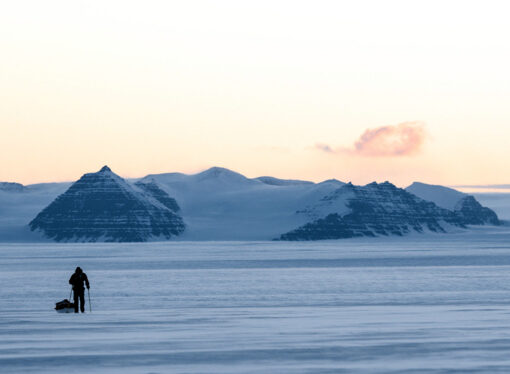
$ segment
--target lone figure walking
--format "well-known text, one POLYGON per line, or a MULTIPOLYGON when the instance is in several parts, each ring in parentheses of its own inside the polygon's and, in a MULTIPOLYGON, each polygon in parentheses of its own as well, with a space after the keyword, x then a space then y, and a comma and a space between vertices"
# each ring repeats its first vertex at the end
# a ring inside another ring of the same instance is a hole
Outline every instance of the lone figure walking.
POLYGON ((75 313, 78 313, 78 299, 80 302, 80 309, 83 314, 85 310, 84 283, 85 281, 86 288, 89 289, 90 285, 87 276, 80 267, 77 267, 74 273, 69 280, 69 284, 71 284, 73 288, 74 300, 74 307, 75 313))

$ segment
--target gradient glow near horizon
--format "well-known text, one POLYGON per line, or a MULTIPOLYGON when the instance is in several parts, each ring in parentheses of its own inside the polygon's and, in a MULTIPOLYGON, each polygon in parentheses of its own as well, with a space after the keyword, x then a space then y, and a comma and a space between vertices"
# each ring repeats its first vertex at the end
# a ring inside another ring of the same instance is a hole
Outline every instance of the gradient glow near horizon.
POLYGON ((387 180, 403 186, 415 180, 441 184, 510 183, 508 142, 510 138, 510 42, 509 7, 503 2, 430 1, 426 2, 392 1, 378 2, 302 1, 143 1, 11 1, 0 5, 0 130, 0 180, 27 183, 75 179, 106 164, 123 177, 175 171, 190 173, 215 165, 230 168, 251 177, 263 175, 319 181, 330 177, 359 184, 387 180))

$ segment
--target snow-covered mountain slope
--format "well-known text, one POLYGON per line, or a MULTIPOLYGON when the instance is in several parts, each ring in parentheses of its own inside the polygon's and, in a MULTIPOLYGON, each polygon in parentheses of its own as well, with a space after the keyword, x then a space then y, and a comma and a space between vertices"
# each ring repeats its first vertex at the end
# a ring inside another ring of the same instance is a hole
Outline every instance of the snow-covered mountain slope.
POLYGON ((11 192, 22 192, 25 190, 25 186, 19 183, 7 182, 0 182, 0 191, 11 192))
POLYGON ((432 186, 428 188, 422 184, 414 184, 414 188, 426 193, 435 200, 446 204, 451 199, 456 200, 453 209, 445 209, 434 202, 425 200, 406 190, 398 188, 388 182, 378 184, 374 182, 362 187, 349 184, 339 188, 316 204, 298 212, 311 217, 312 221, 280 236, 280 240, 309 240, 334 239, 367 236, 390 235, 403 235, 413 232, 431 231, 436 232, 446 232, 450 226, 463 227, 467 225, 500 225, 499 219, 493 211, 480 205, 474 197, 440 186, 432 186))
POLYGON ((39 230, 47 237, 57 241, 82 241, 86 242, 103 241, 115 241, 120 242, 145 241, 156 238, 167 239, 182 233, 185 227, 181 217, 175 213, 176 205, 174 200, 171 209, 166 205, 173 200, 152 184, 152 188, 137 190, 133 185, 128 183, 105 166, 99 172, 85 174, 64 193, 59 196, 29 223, 31 230, 39 230))
POLYGON ((415 182, 405 190, 425 200, 431 201, 439 206, 454 212, 462 219, 464 224, 469 225, 482 225, 484 224, 499 225, 499 220, 495 212, 483 206, 472 196, 461 192, 454 189, 442 186, 425 184, 423 183, 415 182))
POLYGON ((160 187, 155 180, 149 180, 139 181, 135 183, 135 186, 139 188, 149 195, 154 198, 166 207, 175 213, 179 212, 180 208, 176 201, 172 198, 164 191, 160 187))
POLYGON ((257 180, 269 185, 281 186, 298 185, 309 184, 313 184, 313 182, 300 180, 286 179, 281 179, 273 177, 267 176, 262 176, 254 179, 257 180))
POLYGON ((464 222, 455 213, 443 208, 439 207, 432 202, 426 201, 402 189, 396 187, 388 182, 379 184, 372 183, 362 187, 349 184, 341 187, 329 195, 321 199, 320 203, 300 212, 314 218, 322 217, 280 236, 281 240, 314 240, 347 238, 364 236, 393 235, 401 236, 413 232, 422 232, 426 230, 434 232, 445 232, 448 226, 464 227, 464 222))
POLYGON ((192 240, 270 240, 308 221, 308 217, 295 214, 296 211, 308 205, 315 203, 342 184, 341 182, 319 183, 296 181, 290 182, 274 178, 268 179, 266 177, 250 179, 239 174, 223 168, 214 167, 196 175, 186 175, 177 173, 150 175, 139 181, 144 182, 150 180, 156 181, 170 196, 174 196, 182 210, 182 214, 187 224, 187 229, 181 238, 192 240))
POLYGON ((434 202, 437 205, 443 208, 450 210, 454 210, 458 202, 467 195, 461 192, 454 189, 438 185, 432 185, 419 182, 415 182, 409 186, 405 190, 425 200, 434 202))

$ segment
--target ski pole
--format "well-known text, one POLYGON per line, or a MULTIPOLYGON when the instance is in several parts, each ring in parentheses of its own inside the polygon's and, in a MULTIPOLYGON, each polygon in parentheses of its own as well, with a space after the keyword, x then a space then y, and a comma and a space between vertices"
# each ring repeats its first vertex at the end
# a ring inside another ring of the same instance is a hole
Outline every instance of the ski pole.
POLYGON ((89 305, 89 309, 90 313, 92 311, 91 306, 90 295, 90 291, 91 290, 87 289, 88 293, 89 305))

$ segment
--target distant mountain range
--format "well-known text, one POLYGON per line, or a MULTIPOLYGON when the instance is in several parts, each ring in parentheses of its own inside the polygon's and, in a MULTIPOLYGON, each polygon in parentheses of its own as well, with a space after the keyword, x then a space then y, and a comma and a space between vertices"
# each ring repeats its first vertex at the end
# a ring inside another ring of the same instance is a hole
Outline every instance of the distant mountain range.
POLYGON ((61 183, 24 186, 16 183, 0 183, 0 241, 31 241, 50 240, 62 242, 86 242, 105 241, 128 242, 166 240, 311 240, 385 236, 429 232, 445 233, 453 229, 465 229, 472 225, 499 225, 500 221, 494 211, 481 205, 474 197, 446 187, 415 183, 403 190, 387 182, 357 186, 332 179, 319 183, 297 180, 285 180, 267 176, 251 179, 227 169, 214 167, 198 174, 188 175, 180 173, 157 174, 134 180, 125 180, 105 166, 99 172, 86 174, 74 183, 61 183))

